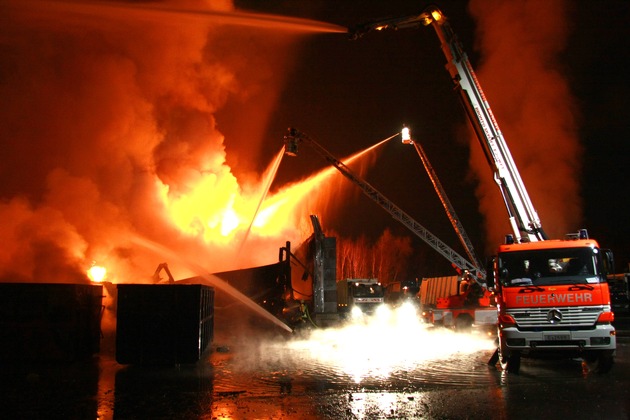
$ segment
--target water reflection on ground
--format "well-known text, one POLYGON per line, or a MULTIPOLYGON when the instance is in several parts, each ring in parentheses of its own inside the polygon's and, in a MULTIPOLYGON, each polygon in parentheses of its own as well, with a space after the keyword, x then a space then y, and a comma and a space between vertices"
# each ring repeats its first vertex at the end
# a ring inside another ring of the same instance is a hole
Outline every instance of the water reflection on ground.
POLYGON ((535 407, 536 413, 575 418, 628 418, 630 394, 630 366, 627 343, 620 343, 614 369, 607 375, 589 375, 575 359, 553 361, 524 359, 520 375, 508 375, 486 364, 494 348, 494 338, 481 334, 464 334, 442 329, 435 329, 419 323, 403 324, 392 323, 347 325, 343 328, 307 331, 290 335, 272 328, 228 323, 221 320, 212 347, 197 364, 174 366, 124 366, 116 363, 112 337, 106 337, 101 353, 92 360, 70 364, 26 364, 2 366, 0 410, 4 418, 195 419, 269 419, 478 418, 527 418, 535 407))
POLYGON ((409 390, 423 383, 463 387, 474 384, 488 384, 490 380, 486 363, 494 347, 494 338, 481 334, 463 334, 440 328, 431 328, 418 322, 415 326, 408 323, 381 323, 350 324, 340 328, 309 331, 286 340, 266 340, 234 348, 230 355, 213 354, 210 361, 219 368, 215 377, 215 390, 222 392, 235 392, 246 390, 253 394, 263 395, 289 389, 294 392, 304 392, 310 389, 338 389, 343 388, 358 389, 409 390))

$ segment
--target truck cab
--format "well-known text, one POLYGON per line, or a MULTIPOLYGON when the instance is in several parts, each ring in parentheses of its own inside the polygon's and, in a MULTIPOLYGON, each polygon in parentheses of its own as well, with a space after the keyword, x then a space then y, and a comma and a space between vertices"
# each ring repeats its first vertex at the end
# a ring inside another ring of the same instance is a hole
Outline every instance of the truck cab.
POLYGON ((384 286, 376 279, 373 278, 369 279, 349 279, 337 281, 338 313, 343 317, 359 317, 365 315, 373 315, 379 307, 384 304, 385 290, 384 286))
POLYGON ((612 323, 614 316, 612 310, 606 272, 609 263, 607 254, 600 249, 596 241, 589 239, 572 240, 551 240, 529 243, 501 245, 494 261, 492 274, 488 279, 496 294, 498 309, 499 360, 507 371, 518 372, 521 356, 530 357, 563 354, 568 357, 581 357, 594 370, 605 372, 611 368, 616 347, 616 333, 612 323))

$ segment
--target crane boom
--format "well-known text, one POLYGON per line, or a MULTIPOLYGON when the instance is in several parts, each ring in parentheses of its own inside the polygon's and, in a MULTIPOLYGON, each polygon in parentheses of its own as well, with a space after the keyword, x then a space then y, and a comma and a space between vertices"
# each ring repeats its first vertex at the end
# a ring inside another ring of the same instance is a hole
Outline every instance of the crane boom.
POLYGON ((397 29, 432 25, 440 41, 442 50, 447 60, 446 67, 457 89, 467 114, 487 159, 494 173, 494 178, 500 189, 516 241, 521 242, 533 242, 547 239, 538 216, 505 141, 471 65, 456 36, 444 14, 433 5, 420 14, 365 24, 350 30, 351 38, 355 39, 372 30, 397 29))
POLYGON ((352 172, 344 163, 340 161, 314 140, 307 135, 293 128, 289 128, 284 140, 287 145, 286 149, 288 154, 295 156, 297 154, 298 144, 301 140, 308 144, 327 161, 343 174, 347 178, 361 189, 363 193, 373 200, 391 215, 395 219, 404 225, 435 250, 443 256, 456 267, 462 271, 467 271, 482 279, 485 279, 485 271, 479 267, 477 267, 460 255, 394 204, 371 185, 352 172))

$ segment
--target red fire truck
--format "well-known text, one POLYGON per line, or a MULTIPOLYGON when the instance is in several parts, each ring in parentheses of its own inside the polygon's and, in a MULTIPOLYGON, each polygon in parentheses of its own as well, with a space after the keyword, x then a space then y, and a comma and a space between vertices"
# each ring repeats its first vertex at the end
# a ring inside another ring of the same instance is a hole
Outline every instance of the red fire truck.
POLYGON ((616 338, 609 290, 606 278, 612 268, 612 254, 604 250, 583 230, 562 240, 550 240, 546 235, 506 143, 470 63, 448 21, 442 12, 432 5, 422 13, 402 18, 384 20, 359 26, 350 32, 355 38, 371 30, 398 29, 431 25, 436 32, 447 60, 447 68, 503 196, 513 233, 506 236, 506 243, 500 246, 487 272, 486 285, 494 292, 498 310, 498 349, 489 364, 499 363, 508 372, 519 372, 521 356, 536 356, 550 354, 571 357, 580 356, 594 370, 605 372, 611 368, 616 347, 616 338))

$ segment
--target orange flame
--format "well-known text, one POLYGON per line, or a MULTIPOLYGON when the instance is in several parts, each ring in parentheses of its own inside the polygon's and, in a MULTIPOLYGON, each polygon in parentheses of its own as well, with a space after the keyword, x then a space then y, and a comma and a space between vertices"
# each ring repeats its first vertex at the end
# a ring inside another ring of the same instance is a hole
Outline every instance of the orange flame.
MULTIPOLYGON (((192 237, 202 238, 206 243, 231 244, 245 232, 258 204, 257 200, 261 195, 262 183, 251 193, 246 194, 241 191, 231 175, 226 174, 221 178, 215 175, 206 176, 187 193, 171 197, 167 186, 161 187, 161 199, 173 224, 183 233, 192 237)), ((329 168, 301 182, 294 184, 267 198, 252 223, 252 232, 262 236, 274 236, 282 233, 294 218, 296 208, 300 206, 307 196, 311 194, 324 183, 326 178, 333 174, 333 169, 329 168)))
MULTIPOLYGON (((226 246, 235 245, 251 232, 259 237, 289 236, 293 239, 306 239, 295 237, 295 229, 308 215, 321 210, 320 201, 323 197, 327 197, 331 190, 327 183, 331 176, 338 174, 334 167, 329 167, 301 181, 289 185, 272 195, 267 196, 268 189, 272 182, 279 164, 280 155, 267 169, 258 185, 249 188, 247 193, 241 189, 232 173, 228 170, 202 175, 198 180, 186 193, 171 194, 167 185, 160 185, 160 197, 171 221, 182 233, 188 236, 201 239, 206 243, 212 243, 226 246), (260 203, 260 197, 265 199, 260 203)), ((345 163, 350 164, 390 138, 346 158, 345 163)))
POLYGON ((100 283, 104 281, 107 274, 107 271, 105 267, 96 265, 94 263, 87 271, 87 275, 89 279, 93 282, 100 283))

